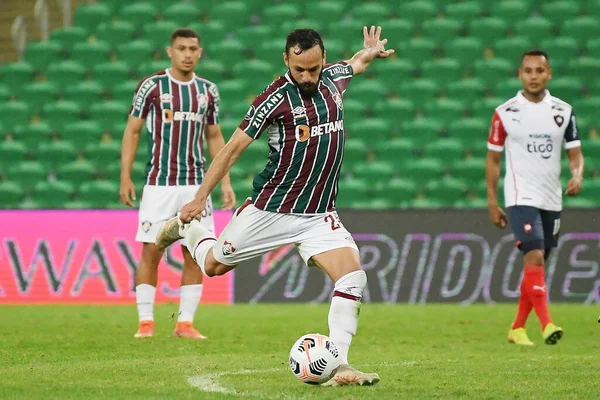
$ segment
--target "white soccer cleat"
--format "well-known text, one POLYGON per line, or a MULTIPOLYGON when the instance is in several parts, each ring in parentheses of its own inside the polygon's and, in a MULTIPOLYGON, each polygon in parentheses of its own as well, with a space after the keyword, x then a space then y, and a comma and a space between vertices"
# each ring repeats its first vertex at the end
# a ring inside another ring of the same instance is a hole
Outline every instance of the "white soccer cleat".
POLYGON ((165 249, 175 242, 183 238, 190 224, 184 224, 179 218, 179 214, 171 219, 166 222, 161 228, 158 233, 155 242, 156 246, 161 250, 165 249))
POLYGON ((335 375, 328 381, 322 384, 322 386, 334 387, 337 386, 367 386, 374 385, 380 381, 379 375, 375 373, 364 373, 346 364, 339 367, 335 375))

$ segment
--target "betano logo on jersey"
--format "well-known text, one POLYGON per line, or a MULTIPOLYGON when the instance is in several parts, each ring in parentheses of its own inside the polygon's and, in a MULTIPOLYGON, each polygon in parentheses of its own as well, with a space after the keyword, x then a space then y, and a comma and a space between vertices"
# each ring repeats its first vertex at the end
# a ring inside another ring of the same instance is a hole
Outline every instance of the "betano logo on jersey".
POLYGON ((305 142, 310 138, 329 134, 338 132, 343 130, 343 120, 337 120, 339 121, 325 123, 314 126, 300 125, 296 126, 295 133, 296 139, 300 142, 305 142))
POLYGON ((163 122, 184 121, 188 121, 201 122, 203 118, 203 114, 201 113, 190 112, 178 111, 173 112, 173 110, 167 109, 162 109, 162 118, 163 122))
POLYGON ((553 141, 550 134, 530 134, 529 137, 535 141, 527 143, 527 151, 532 154, 539 153, 543 159, 547 159, 551 158, 552 153, 554 146, 553 141))

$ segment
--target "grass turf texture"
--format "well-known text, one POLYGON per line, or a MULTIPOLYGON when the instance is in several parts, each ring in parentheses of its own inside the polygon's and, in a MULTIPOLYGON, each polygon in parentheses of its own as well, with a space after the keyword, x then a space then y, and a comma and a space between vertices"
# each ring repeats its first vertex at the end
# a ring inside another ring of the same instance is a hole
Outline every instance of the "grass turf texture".
POLYGON ((0 306, 0 398, 62 399, 69 398, 169 398, 220 399, 241 398, 330 399, 446 398, 501 399, 507 398, 572 399, 597 398, 600 387, 598 372, 600 327, 596 321, 597 308, 574 305, 552 305, 553 317, 565 330, 565 338, 556 346, 544 345, 536 318, 530 318, 528 333, 537 346, 530 348, 507 344, 506 337, 515 309, 515 305, 477 306, 435 305, 418 306, 365 304, 362 309, 359 330, 350 352, 350 359, 357 368, 379 373, 382 381, 375 387, 324 388, 306 385, 297 380, 289 370, 287 359, 291 345, 306 332, 327 333, 328 305, 272 305, 200 306, 196 324, 210 340, 196 341, 170 337, 175 324, 170 315, 178 310, 176 305, 157 306, 155 311, 156 331, 152 339, 133 339, 137 321, 135 306, 0 306), (205 392, 191 383, 221 392, 205 392))

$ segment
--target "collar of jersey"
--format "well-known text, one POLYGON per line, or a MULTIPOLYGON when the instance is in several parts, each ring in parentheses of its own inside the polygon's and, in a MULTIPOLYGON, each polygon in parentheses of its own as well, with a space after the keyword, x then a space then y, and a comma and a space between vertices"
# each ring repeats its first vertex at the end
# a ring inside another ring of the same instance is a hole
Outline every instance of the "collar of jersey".
POLYGON ((183 85, 190 85, 195 81, 196 77, 195 73, 194 72, 193 78, 189 81, 181 81, 176 79, 172 76, 170 72, 170 68, 167 68, 165 71, 170 80, 178 84, 183 85))
MULTIPOLYGON (((528 104, 526 103, 537 104, 530 101, 523 95, 521 90, 519 90, 517 94, 517 99, 520 104, 528 104)), ((544 103, 551 104, 551 97, 550 93, 546 88, 544 97, 540 103, 544 103)))

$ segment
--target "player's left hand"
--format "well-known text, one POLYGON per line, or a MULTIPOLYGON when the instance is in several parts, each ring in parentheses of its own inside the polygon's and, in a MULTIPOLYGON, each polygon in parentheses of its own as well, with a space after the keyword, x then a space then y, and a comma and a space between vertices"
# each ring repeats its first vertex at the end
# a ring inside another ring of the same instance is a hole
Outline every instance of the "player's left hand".
POLYGON ((380 40, 381 32, 382 29, 381 26, 376 27, 372 25, 369 30, 366 26, 363 27, 364 45, 364 49, 365 49, 377 52, 376 58, 386 58, 395 53, 395 49, 390 49, 386 50, 385 47, 388 41, 387 39, 380 40))
POLYGON ((567 188, 565 192, 566 195, 571 196, 575 196, 580 193, 582 181, 580 177, 574 177, 569 180, 567 188))
POLYGON ((225 210, 229 210, 234 208, 236 204, 236 198, 235 193, 231 185, 229 184, 221 184, 222 204, 222 205, 221 209, 225 210))
POLYGON ((206 199, 201 199, 195 198, 188 203, 180 210, 179 217, 182 222, 187 223, 191 222, 195 218, 202 214, 202 213, 206 207, 206 199))

